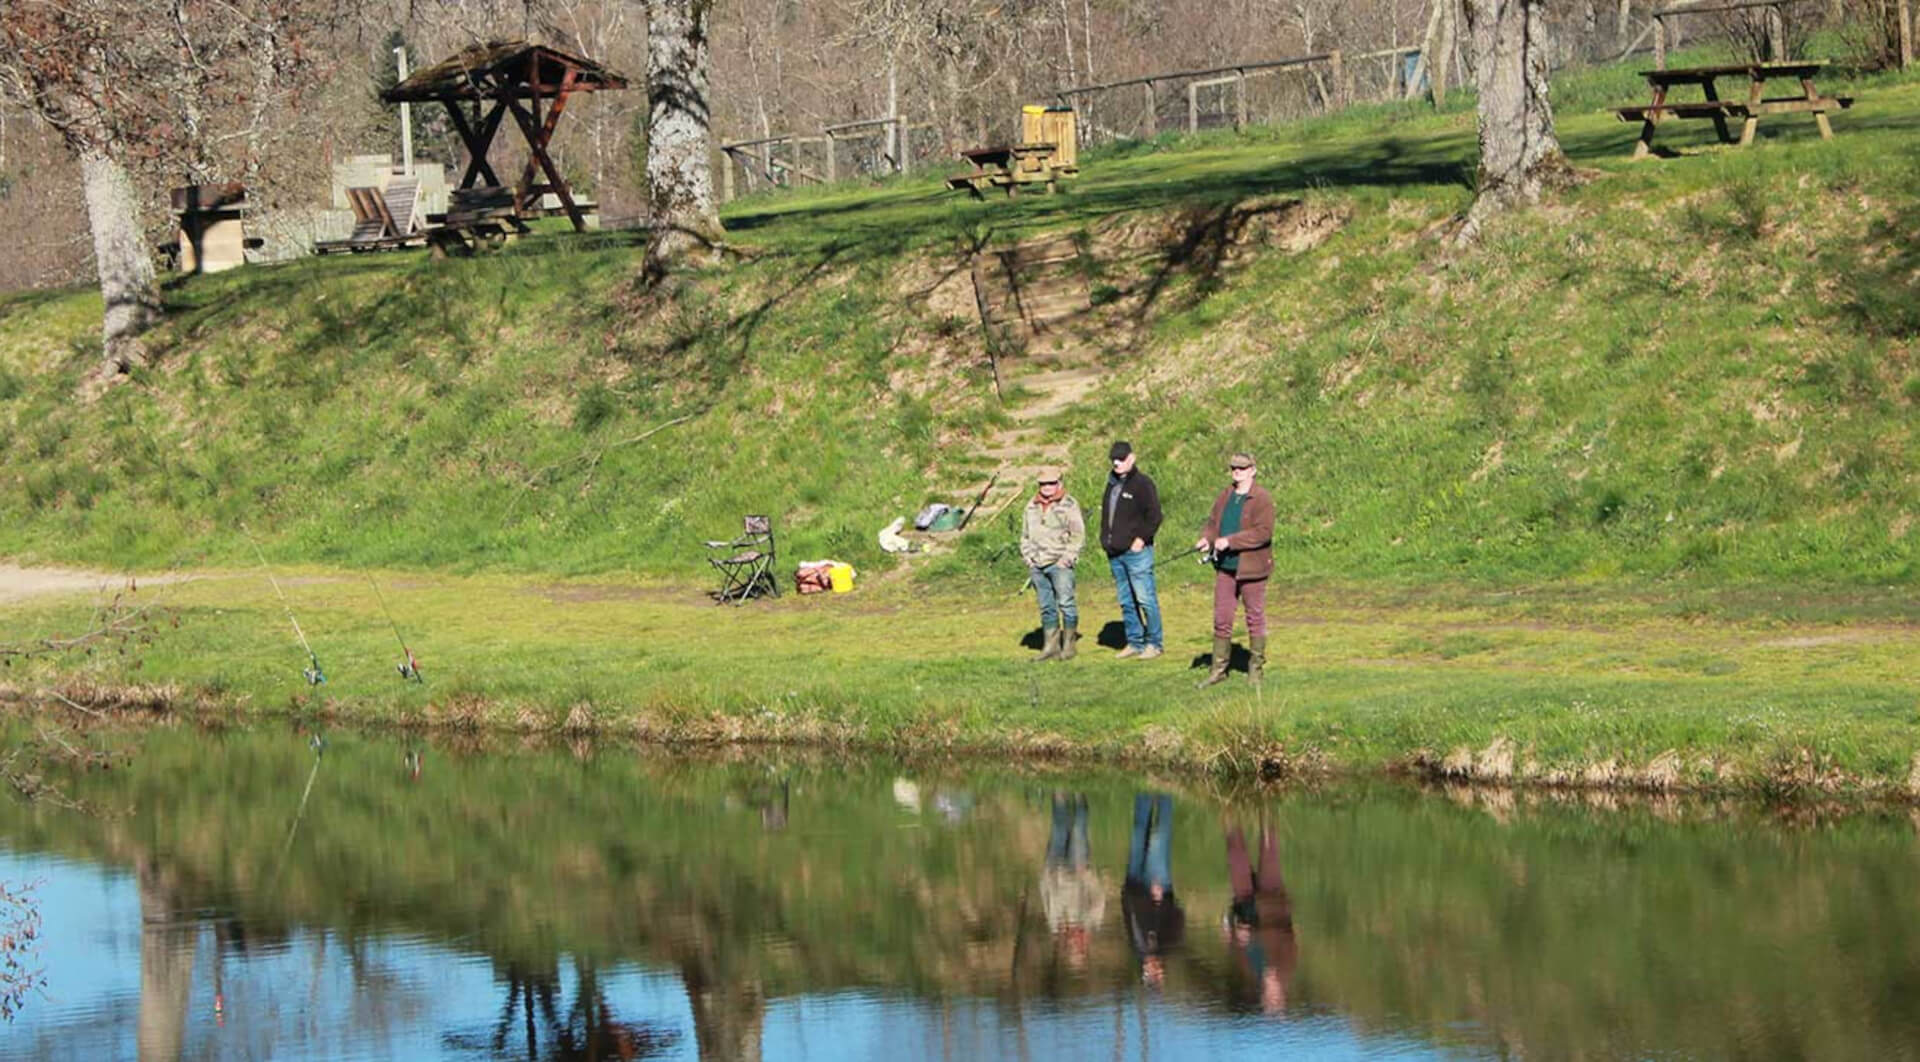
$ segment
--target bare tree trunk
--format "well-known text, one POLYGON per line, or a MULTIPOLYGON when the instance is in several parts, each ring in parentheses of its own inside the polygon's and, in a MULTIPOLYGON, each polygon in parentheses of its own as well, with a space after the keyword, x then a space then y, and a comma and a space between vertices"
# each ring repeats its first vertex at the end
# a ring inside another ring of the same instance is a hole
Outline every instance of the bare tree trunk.
POLYGON ((254 28, 251 53, 254 75, 245 142, 247 147, 243 179, 251 195, 272 201, 262 186, 262 175, 269 150, 268 144, 271 134, 269 115, 276 101, 274 89, 279 65, 280 22, 270 10, 263 13, 254 28))
POLYGON ((162 318, 154 267, 145 245, 134 185, 123 163, 103 150, 89 149, 80 153, 84 190, 93 241, 97 276, 104 302, 103 339, 107 365, 122 372, 131 366, 136 350, 134 339, 162 318))
POLYGON ((681 964, 681 973, 695 1028, 699 1057, 705 1062, 759 1062, 762 1056, 765 1010, 765 992, 757 980, 717 976, 705 959, 689 959, 681 964))
POLYGON ((1571 182, 1572 172, 1558 144, 1549 97, 1548 73, 1549 39, 1544 0, 1466 0, 1464 9, 1471 38, 1478 97, 1478 135, 1480 154, 1478 192, 1455 239, 1463 244, 1474 240, 1487 217, 1518 205, 1536 202, 1547 186, 1571 182))
POLYGON ((1085 83, 1092 84, 1096 82, 1094 63, 1093 37, 1091 22, 1091 0, 1083 0, 1083 35, 1084 41, 1083 58, 1085 66, 1085 83))
POLYGON ((1405 90, 1405 99, 1412 100, 1420 94, 1423 77, 1431 87, 1436 106, 1444 101, 1444 71, 1436 61, 1441 50, 1440 39, 1445 23, 1446 7, 1452 0, 1432 0, 1427 27, 1422 39, 1422 46, 1405 90))
POLYGON ((647 0, 649 117, 646 165, 653 232, 647 258, 647 273, 659 277, 677 260, 718 243, 722 232, 714 200, 710 157, 712 146, 709 82, 709 18, 713 0, 647 0))
POLYGON ((1631 39, 1631 26, 1632 0, 1619 0, 1616 27, 1616 47, 1623 50, 1627 48, 1631 39))
POLYGON ((183 135, 184 163, 189 185, 208 184, 215 179, 214 166, 208 153, 203 110, 205 87, 200 58, 195 52, 186 3, 176 0, 171 7, 180 83, 173 94, 183 135))
POLYGON ((905 172, 904 161, 901 154, 903 144, 899 115, 898 54, 891 48, 887 51, 886 80, 887 103, 886 116, 890 121, 886 127, 885 152, 895 173, 905 172))
POLYGON ((143 858, 136 872, 141 912, 140 991, 136 1030, 136 1049, 138 1059, 179 1059, 182 1055, 195 956, 195 941, 191 924, 181 918, 160 878, 162 874, 143 858))
POLYGON ((1078 66, 1070 11, 1067 0, 1059 0, 1059 17, 1062 40, 1065 51, 1066 73, 1062 83, 1070 84, 1077 74, 1078 66))

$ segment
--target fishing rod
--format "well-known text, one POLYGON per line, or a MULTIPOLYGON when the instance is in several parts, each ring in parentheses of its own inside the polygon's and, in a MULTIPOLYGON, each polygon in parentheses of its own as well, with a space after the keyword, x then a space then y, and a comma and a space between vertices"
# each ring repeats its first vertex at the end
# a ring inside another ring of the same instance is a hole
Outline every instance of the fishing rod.
POLYGON ((395 667, 402 679, 424 684, 424 678, 416 658, 407 645, 380 587, 371 574, 367 573, 367 580, 372 587, 404 654, 404 660, 395 667))
POLYGON ((999 474, 997 470, 990 478, 987 484, 959 520, 955 529, 957 531, 964 530, 974 514, 997 482, 999 474))
POLYGON ((1154 566, 1156 570, 1173 561, 1197 554, 1199 554, 1199 562, 1203 564, 1211 564, 1215 558, 1215 554, 1211 547, 1201 547, 1197 546, 1188 548, 1180 552, 1166 556, 1157 561, 1154 566))
POLYGON ((304 816, 319 768, 324 755, 325 738, 317 732, 309 734, 308 744, 314 755, 314 761, 307 780, 294 818, 292 822, 274 871, 273 882, 277 884, 304 816))
POLYGON ((243 522, 240 527, 255 551, 264 573, 273 587, 294 630, 300 645, 309 655, 310 666, 301 672, 310 686, 317 686, 327 681, 317 657, 296 618, 287 597, 275 578, 258 543, 243 522))

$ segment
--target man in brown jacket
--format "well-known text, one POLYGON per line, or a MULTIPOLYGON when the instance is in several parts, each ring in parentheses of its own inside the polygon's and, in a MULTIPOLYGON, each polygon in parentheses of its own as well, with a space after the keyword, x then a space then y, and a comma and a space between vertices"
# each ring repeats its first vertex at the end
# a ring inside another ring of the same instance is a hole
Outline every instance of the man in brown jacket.
POLYGON ((1262 680, 1266 649, 1265 589, 1273 567, 1271 545, 1276 511, 1270 493, 1254 482, 1257 472, 1253 456, 1242 451, 1229 456, 1230 485, 1216 498, 1205 531, 1194 548, 1211 551, 1215 569, 1212 668, 1200 684, 1202 688, 1222 682, 1228 675, 1236 601, 1244 605, 1248 627, 1250 655, 1249 676, 1256 682, 1262 680))

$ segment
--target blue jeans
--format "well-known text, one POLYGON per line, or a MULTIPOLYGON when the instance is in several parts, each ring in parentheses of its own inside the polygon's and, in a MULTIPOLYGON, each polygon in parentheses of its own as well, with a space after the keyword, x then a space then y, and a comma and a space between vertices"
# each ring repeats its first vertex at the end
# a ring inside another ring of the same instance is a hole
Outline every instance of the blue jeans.
POLYGON ((1050 629, 1062 625, 1078 627, 1078 616, 1074 568, 1060 564, 1054 564, 1043 567, 1030 568, 1030 573, 1038 601, 1043 629, 1050 629))
POLYGON ((1132 833, 1127 874, 1129 880, 1171 889, 1170 840, 1172 821, 1172 797, 1167 794, 1138 793, 1135 797, 1132 833))
POLYGON ((1164 649, 1164 636, 1155 583, 1154 562, 1154 546, 1148 545, 1138 552, 1128 552, 1109 558, 1128 646, 1137 650, 1150 646, 1164 649))

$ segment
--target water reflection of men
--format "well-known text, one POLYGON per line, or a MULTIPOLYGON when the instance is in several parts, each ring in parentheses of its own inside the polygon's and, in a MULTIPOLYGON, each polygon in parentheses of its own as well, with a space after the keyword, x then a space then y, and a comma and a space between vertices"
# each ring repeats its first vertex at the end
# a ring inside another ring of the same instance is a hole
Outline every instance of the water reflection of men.
POLYGON ((1269 825, 1262 823, 1258 869, 1250 862, 1244 832, 1237 826, 1228 827, 1225 837, 1229 874, 1233 895, 1225 925, 1229 945, 1257 984, 1261 1009, 1268 1014, 1279 1014, 1286 1008, 1287 988, 1297 964, 1297 943, 1292 922, 1290 898, 1284 885, 1277 856, 1277 843, 1269 825))
POLYGON ((1128 867, 1122 894, 1122 907, 1133 947, 1142 964, 1142 980, 1157 987, 1164 981, 1164 954, 1181 942, 1184 934, 1184 914, 1174 893, 1170 864, 1172 801, 1170 794, 1136 794, 1128 867))
POLYGON ((1052 827, 1039 887, 1043 908, 1057 955, 1074 971, 1087 967, 1091 931, 1099 926, 1104 917, 1105 887, 1098 872, 1091 866, 1088 836, 1088 803, 1084 794, 1055 792, 1052 797, 1052 827))

